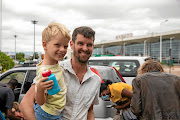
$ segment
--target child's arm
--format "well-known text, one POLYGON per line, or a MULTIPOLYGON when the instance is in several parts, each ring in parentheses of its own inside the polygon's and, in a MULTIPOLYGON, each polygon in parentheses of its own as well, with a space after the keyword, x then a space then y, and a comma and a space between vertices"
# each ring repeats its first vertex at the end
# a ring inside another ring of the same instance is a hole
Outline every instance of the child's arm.
POLYGON ((44 91, 47 90, 51 89, 53 86, 53 80, 48 81, 44 81, 48 79, 48 77, 43 77, 43 79, 42 77, 37 85, 37 87, 36 100, 37 104, 42 105, 44 104, 46 100, 46 96, 44 91))

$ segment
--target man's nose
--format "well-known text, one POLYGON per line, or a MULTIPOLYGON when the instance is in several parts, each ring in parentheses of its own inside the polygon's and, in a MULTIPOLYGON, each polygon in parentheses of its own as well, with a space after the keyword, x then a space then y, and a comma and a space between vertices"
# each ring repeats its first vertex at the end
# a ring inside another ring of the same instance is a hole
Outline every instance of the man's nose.
POLYGON ((83 45, 83 50, 86 51, 88 50, 88 46, 86 45, 87 44, 83 45))

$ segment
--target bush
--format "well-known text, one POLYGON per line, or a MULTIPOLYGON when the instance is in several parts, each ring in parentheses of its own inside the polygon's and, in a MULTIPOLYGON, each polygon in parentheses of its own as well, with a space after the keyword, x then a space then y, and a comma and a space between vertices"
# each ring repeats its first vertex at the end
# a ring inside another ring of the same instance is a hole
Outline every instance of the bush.
POLYGON ((4 53, 2 52, 0 52, 0 65, 2 68, 2 72, 4 72, 9 69, 13 68, 15 64, 12 58, 11 58, 4 53))

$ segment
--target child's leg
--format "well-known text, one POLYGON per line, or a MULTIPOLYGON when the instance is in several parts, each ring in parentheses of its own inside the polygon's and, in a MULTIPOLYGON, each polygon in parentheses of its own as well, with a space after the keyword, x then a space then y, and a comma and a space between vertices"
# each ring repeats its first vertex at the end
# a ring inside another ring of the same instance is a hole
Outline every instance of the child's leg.
POLYGON ((60 120, 61 119, 61 115, 56 116, 52 115, 51 115, 47 113, 43 110, 41 108, 38 104, 34 104, 34 106, 35 116, 37 120, 60 120))

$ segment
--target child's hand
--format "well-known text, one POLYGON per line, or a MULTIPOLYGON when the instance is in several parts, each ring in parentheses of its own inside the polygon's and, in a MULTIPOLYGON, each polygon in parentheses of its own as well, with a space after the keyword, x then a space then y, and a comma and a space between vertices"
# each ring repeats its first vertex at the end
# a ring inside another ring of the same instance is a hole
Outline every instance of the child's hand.
POLYGON ((37 89, 38 91, 42 91, 52 89, 54 82, 53 84, 53 80, 48 81, 44 81, 48 79, 48 77, 43 77, 39 82, 37 86, 37 89))

